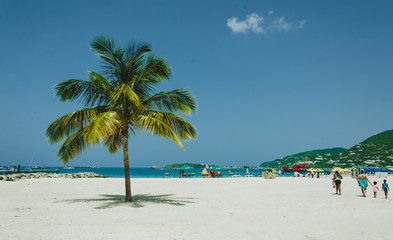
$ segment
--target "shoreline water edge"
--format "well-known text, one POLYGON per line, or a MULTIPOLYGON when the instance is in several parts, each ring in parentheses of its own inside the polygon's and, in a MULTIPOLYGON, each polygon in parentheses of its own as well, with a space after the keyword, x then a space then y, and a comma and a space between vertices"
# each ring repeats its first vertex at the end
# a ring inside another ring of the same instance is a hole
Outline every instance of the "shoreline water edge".
MULTIPOLYGON (((75 174, 85 172, 89 172, 101 175, 108 178, 124 178, 124 168, 120 167, 87 167, 73 168, 69 169, 68 167, 46 167, 45 170, 58 170, 58 174, 75 174)), ((168 168, 164 169, 148 168, 131 168, 130 170, 131 178, 169 178, 167 177, 175 178, 179 178, 179 170, 175 169, 168 168)), ((262 173, 266 171, 265 169, 261 170, 253 169, 223 169, 219 171, 222 173, 222 177, 230 177, 231 174, 236 174, 240 176, 246 176, 248 170, 251 175, 255 177, 262 173)), ((193 174, 194 177, 198 178, 203 177, 202 174, 203 169, 189 169, 184 171, 187 173, 193 174)), ((291 172, 286 172, 283 177, 293 177, 294 174, 291 172)), ((303 177, 306 173, 302 173, 303 177)))

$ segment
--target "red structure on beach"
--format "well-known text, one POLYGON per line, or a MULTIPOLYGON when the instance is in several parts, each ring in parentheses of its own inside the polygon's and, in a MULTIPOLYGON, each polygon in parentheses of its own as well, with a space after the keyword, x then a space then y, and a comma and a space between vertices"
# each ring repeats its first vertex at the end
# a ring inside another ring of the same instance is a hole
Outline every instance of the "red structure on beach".
POLYGON ((306 172, 309 167, 309 164, 305 163, 303 164, 297 164, 293 166, 293 169, 289 169, 287 166, 283 166, 282 170, 283 169, 286 172, 306 172))

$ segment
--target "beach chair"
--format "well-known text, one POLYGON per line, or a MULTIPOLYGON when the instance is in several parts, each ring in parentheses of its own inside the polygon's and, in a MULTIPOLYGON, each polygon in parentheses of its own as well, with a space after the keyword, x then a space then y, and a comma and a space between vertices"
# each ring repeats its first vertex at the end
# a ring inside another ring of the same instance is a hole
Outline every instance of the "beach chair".
POLYGON ((235 172, 232 176, 234 178, 236 178, 241 177, 240 173, 235 172))
POLYGON ((172 177, 170 176, 169 173, 165 173, 165 177, 168 178, 172 177))
POLYGON ((195 173, 191 173, 191 177, 195 177, 195 173))

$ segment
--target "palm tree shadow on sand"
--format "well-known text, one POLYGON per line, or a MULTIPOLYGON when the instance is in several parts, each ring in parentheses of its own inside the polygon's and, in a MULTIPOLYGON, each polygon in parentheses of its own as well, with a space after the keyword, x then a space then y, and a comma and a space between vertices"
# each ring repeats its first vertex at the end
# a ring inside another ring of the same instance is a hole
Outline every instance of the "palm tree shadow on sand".
POLYGON ((58 201, 59 202, 99 202, 103 203, 99 206, 95 207, 95 209, 104 209, 111 208, 119 206, 127 206, 137 208, 143 207, 147 204, 165 204, 177 206, 183 206, 189 203, 195 203, 189 200, 195 198, 173 198, 174 194, 150 195, 152 194, 141 194, 133 195, 133 202, 125 202, 125 195, 117 195, 101 194, 102 198, 78 199, 73 199, 58 201))

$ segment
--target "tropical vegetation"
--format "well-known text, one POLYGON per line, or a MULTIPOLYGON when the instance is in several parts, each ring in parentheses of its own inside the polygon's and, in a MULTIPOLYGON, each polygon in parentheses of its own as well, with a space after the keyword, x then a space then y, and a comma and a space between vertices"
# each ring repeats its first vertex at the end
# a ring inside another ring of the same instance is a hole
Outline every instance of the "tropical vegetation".
POLYGON ((171 70, 166 60, 151 54, 152 50, 151 45, 145 42, 131 43, 124 49, 109 37, 101 36, 96 36, 91 44, 91 48, 102 61, 102 74, 92 71, 88 71, 88 80, 69 79, 61 82, 55 86, 55 94, 62 101, 78 101, 83 105, 83 109, 66 114, 53 122, 45 131, 50 143, 56 143, 65 138, 56 156, 66 164, 80 154, 88 147, 96 144, 103 143, 110 153, 117 153, 122 148, 125 173, 125 201, 132 201, 130 178, 129 153, 129 137, 135 136, 136 131, 152 133, 172 140, 184 149, 181 140, 187 140, 196 138, 196 128, 178 114, 184 114, 188 115, 196 110, 196 100, 189 90, 181 89, 165 92, 158 92, 157 87, 171 76, 171 70))
POLYGON ((330 157, 339 155, 341 153, 346 151, 348 149, 342 148, 330 148, 326 149, 321 149, 303 152, 298 153, 289 155, 282 158, 271 161, 264 162, 259 166, 266 167, 273 167, 292 166, 297 163, 299 162, 303 162, 307 161, 312 162, 320 162, 317 160, 324 160, 320 158, 326 157, 325 158, 325 159, 330 158, 330 157))
POLYGON ((374 135, 359 143, 349 149, 341 148, 336 148, 324 149, 309 151, 291 155, 275 160, 262 163, 261 166, 266 167, 274 167, 291 166, 297 163, 309 163, 311 167, 327 168, 336 167, 363 167, 368 168, 381 167, 379 168, 388 167, 393 167, 393 130, 388 130, 375 135, 374 135))
POLYGON ((205 164, 189 163, 182 163, 178 164, 174 164, 166 165, 165 168, 179 168, 185 165, 186 165, 190 166, 194 168, 201 169, 205 168, 206 166, 205 164))

